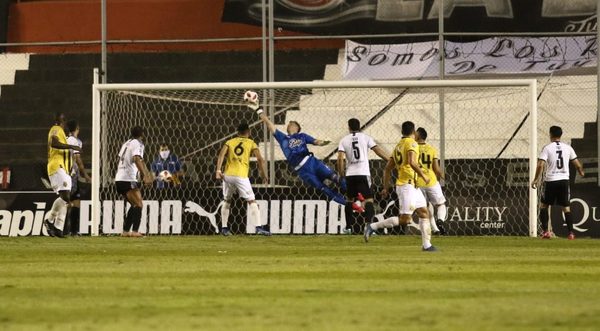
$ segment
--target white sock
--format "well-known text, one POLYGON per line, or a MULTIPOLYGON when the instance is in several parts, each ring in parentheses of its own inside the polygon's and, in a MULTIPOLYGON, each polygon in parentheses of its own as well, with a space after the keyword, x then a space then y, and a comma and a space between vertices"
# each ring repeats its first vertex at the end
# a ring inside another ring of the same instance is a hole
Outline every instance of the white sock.
POLYGON ((261 222, 261 216, 259 208, 257 203, 250 203, 248 207, 249 208, 250 220, 251 224, 254 224, 255 227, 259 227, 262 225, 261 222))
POLYGON ((444 204, 437 206, 437 219, 443 221, 445 221, 447 216, 447 208, 445 204, 444 204))
POLYGON ((439 230, 435 221, 433 206, 432 204, 428 204, 428 209, 430 217, 429 218, 432 231, 437 232, 439 232, 439 230))
POLYGON ((55 219, 54 226, 58 229, 62 231, 64 228, 65 221, 67 213, 68 207, 68 206, 66 203, 61 209, 55 219))
POLYGON ((399 218, 397 217, 391 217, 381 221, 369 224, 373 230, 377 230, 385 228, 391 228, 395 226, 399 226, 399 218))
POLYGON ((68 204, 67 202, 60 197, 58 197, 53 203, 52 207, 50 211, 49 219, 52 223, 53 222, 60 212, 63 206, 67 206, 68 204))
POLYGON ((421 233, 422 241, 422 247, 426 249, 432 246, 431 241, 430 243, 431 237, 431 230, 430 223, 429 219, 421 218, 419 220, 419 225, 421 233))
POLYGON ((221 217, 222 227, 225 228, 228 226, 228 220, 230 213, 230 203, 225 201, 221 209, 221 217))

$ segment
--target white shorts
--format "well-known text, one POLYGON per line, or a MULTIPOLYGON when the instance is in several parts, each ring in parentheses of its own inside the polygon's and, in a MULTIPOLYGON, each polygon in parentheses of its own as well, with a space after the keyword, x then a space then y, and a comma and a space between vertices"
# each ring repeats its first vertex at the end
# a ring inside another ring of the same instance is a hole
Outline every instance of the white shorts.
POLYGON ((399 202, 400 215, 412 215, 416 209, 426 207, 427 204, 424 196, 422 192, 410 184, 405 184, 400 186, 396 186, 396 191, 398 196, 399 202))
POLYGON ((224 175, 223 184, 223 194, 225 200, 230 200, 236 192, 240 195, 239 196, 247 201, 255 200, 255 195, 252 188, 250 183, 249 178, 243 178, 234 176, 230 176, 224 175))
POLYGON ((419 188, 425 197, 427 201, 428 202, 429 202, 435 206, 440 205, 446 203, 446 199, 442 191, 442 189, 440 184, 439 182, 434 185, 435 186, 427 187, 423 187, 419 188))
POLYGON ((72 183, 71 175, 70 177, 63 168, 59 168, 54 174, 49 176, 50 181, 53 191, 58 194, 60 190, 61 191, 71 191, 72 183))

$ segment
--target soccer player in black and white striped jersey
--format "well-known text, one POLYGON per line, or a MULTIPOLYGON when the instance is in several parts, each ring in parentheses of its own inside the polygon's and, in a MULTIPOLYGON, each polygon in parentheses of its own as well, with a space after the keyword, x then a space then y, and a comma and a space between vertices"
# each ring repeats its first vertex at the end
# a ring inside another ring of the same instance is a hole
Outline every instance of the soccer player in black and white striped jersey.
POLYGON ((569 163, 573 163, 582 178, 585 174, 583 168, 577 157, 576 153, 570 145, 561 142, 562 130, 559 126, 551 126, 549 132, 551 143, 543 148, 539 156, 534 180, 531 185, 533 189, 537 189, 542 172, 544 172, 544 181, 545 185, 543 194, 540 205, 540 213, 539 217, 543 232, 542 239, 549 239, 552 234, 548 231, 549 215, 548 207, 552 205, 558 205, 562 207, 566 224, 568 229, 568 240, 574 240, 573 223, 570 210, 569 163), (543 170, 546 165, 545 172, 543 170))
POLYGON ((384 150, 376 144, 373 138, 361 132, 360 131, 360 120, 353 118, 348 121, 349 134, 340 141, 338 149, 338 155, 337 170, 341 177, 345 175, 347 190, 346 194, 348 201, 345 206, 346 226, 346 233, 351 232, 354 224, 354 218, 352 205, 356 199, 360 196, 359 200, 364 199, 365 219, 367 223, 373 222, 375 212, 373 198, 373 194, 371 188, 371 178, 368 153, 371 149, 380 157, 387 162, 390 158, 384 150))

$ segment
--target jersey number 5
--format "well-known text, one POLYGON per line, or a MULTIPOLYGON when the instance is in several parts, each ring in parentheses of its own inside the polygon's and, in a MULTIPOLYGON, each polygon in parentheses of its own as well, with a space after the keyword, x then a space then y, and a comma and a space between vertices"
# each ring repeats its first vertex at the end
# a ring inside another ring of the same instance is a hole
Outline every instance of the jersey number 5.
POLYGON ((353 141, 352 143, 353 155, 355 160, 359 160, 360 158, 360 151, 358 147, 358 141, 353 141))
POLYGON ((403 160, 402 156, 402 152, 400 148, 396 148, 394 151, 394 153, 393 158, 396 164, 402 164, 403 160))
POLYGON ((562 151, 556 151, 557 155, 558 155, 557 162, 556 167, 557 165, 557 169, 563 169, 564 165, 564 160, 562 155, 562 151))

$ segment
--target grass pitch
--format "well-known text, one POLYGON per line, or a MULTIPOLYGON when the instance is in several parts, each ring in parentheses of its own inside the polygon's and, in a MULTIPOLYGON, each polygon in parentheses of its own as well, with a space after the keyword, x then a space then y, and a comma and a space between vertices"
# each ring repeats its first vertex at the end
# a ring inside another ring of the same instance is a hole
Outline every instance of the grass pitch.
POLYGON ((434 242, 441 250, 437 253, 424 253, 419 250, 420 239, 416 237, 379 236, 366 245, 359 236, 346 236, 200 237, 101 238, 70 238, 66 240, 39 237, 19 238, 0 238, 0 330, 133 330, 138 329, 171 330, 548 330, 598 330, 600 326, 600 241, 580 239, 576 241, 486 237, 434 238, 434 242))

